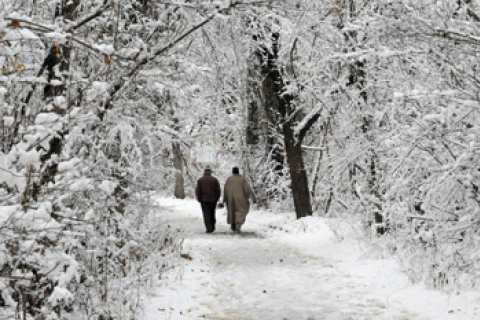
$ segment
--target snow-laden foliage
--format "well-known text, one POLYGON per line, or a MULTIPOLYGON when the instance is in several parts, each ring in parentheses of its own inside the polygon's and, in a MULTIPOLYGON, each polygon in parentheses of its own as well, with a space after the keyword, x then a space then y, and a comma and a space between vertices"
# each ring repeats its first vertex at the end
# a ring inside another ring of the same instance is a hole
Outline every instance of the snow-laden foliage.
POLYGON ((298 217, 314 213, 360 219, 377 235, 383 235, 382 244, 399 254, 411 279, 439 286, 451 285, 476 286, 480 264, 478 253, 479 201, 478 142, 480 11, 477 1, 348 0, 214 1, 113 1, 109 0, 35 1, 3 1, 0 5, 0 229, 0 305, 37 318, 130 317, 137 309, 138 299, 122 299, 149 282, 153 274, 167 267, 178 244, 173 236, 147 219, 151 212, 150 191, 175 191, 176 197, 190 196, 201 169, 190 152, 202 138, 219 148, 223 165, 240 164, 263 204, 294 207, 298 217))
MULTIPOLYGON (((172 188, 174 172, 170 167, 172 143, 180 143, 184 134, 178 123, 180 109, 163 97, 170 91, 178 101, 188 101, 195 76, 202 71, 188 51, 189 35, 226 11, 234 4, 226 1, 205 4, 188 1, 168 4, 151 1, 74 0, 70 1, 23 1, 3 1, 0 5, 0 139, 0 305, 6 313, 17 312, 17 317, 44 319, 116 318, 133 319, 140 310, 140 298, 148 285, 154 286, 164 270, 171 267, 180 247, 179 239, 152 218, 154 207, 150 202, 151 192, 172 188)), ((184 111, 191 105, 183 103, 184 111)))
POLYGON ((377 234, 389 234, 384 241, 399 254, 413 280, 426 282, 434 286, 477 286, 480 261, 475 249, 478 245, 479 216, 478 125, 479 95, 478 55, 480 30, 478 4, 470 1, 390 1, 386 2, 354 1, 334 1, 315 5, 306 2, 293 30, 283 27, 280 37, 283 41, 283 74, 292 82, 288 87, 297 92, 298 113, 320 112, 321 116, 307 137, 304 155, 310 175, 317 211, 322 214, 360 216, 377 234))
POLYGON ((308 189, 302 188, 300 193, 311 193, 313 206, 317 214, 360 218, 376 235, 386 235, 381 242, 394 250, 403 261, 407 272, 414 281, 423 281, 435 286, 477 286, 480 261, 477 253, 479 220, 478 132, 479 86, 478 63, 480 8, 476 1, 375 1, 349 0, 312 2, 287 0, 249 10, 237 22, 239 32, 249 38, 240 46, 246 55, 240 65, 247 78, 237 96, 242 101, 245 123, 236 127, 244 130, 245 166, 251 170, 260 198, 291 201, 290 193, 295 183, 289 156, 298 158, 298 150, 289 154, 288 130, 294 130, 296 143, 301 142, 304 167, 308 174, 308 189), (278 101, 282 101, 286 111, 278 107, 278 101))

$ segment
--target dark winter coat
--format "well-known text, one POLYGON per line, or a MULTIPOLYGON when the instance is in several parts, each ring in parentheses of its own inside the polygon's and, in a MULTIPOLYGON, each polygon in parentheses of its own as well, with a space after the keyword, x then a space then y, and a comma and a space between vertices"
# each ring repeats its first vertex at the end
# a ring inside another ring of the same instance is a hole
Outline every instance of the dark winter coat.
POLYGON ((236 224, 240 225, 245 222, 246 216, 249 212, 250 208, 249 198, 254 202, 256 202, 256 199, 247 180, 243 176, 239 174, 234 174, 228 178, 225 184, 224 191, 224 195, 223 202, 226 203, 228 212, 227 223, 232 224, 236 224))
POLYGON ((211 173, 205 172, 204 176, 198 180, 196 190, 196 197, 199 202, 205 202, 216 203, 220 198, 221 194, 221 190, 219 182, 215 177, 211 176, 211 173))

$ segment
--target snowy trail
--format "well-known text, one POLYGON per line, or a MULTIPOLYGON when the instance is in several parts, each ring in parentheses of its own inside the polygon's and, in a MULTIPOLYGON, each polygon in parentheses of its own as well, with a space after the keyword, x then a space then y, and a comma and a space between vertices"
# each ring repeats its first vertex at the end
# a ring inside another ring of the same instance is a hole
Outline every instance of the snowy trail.
POLYGON ((316 320, 320 319, 337 320, 391 319, 396 320, 436 320, 436 318, 422 317, 407 309, 398 302, 390 302, 388 297, 380 296, 366 283, 338 267, 336 259, 307 254, 294 245, 282 240, 286 233, 271 231, 262 223, 263 219, 255 219, 255 212, 248 216, 243 235, 237 235, 231 232, 226 224, 223 210, 217 211, 217 231, 213 234, 205 234, 198 203, 192 201, 175 202, 169 211, 162 214, 163 223, 167 223, 182 233, 185 238, 184 251, 192 257, 191 261, 187 260, 181 275, 182 281, 178 286, 161 289, 158 297, 152 299, 146 311, 147 320, 171 319, 252 320, 316 320))
POLYGON ((215 251, 207 252, 208 260, 218 264, 212 270, 219 280, 215 285, 218 295, 218 304, 213 306, 215 314, 210 319, 385 319, 387 314, 392 314, 392 319, 405 319, 405 312, 387 310, 381 301, 367 297, 368 289, 354 283, 348 275, 342 274, 327 260, 304 255, 289 246, 282 246, 270 239, 252 238, 240 239, 234 236, 229 239, 218 240, 215 251))

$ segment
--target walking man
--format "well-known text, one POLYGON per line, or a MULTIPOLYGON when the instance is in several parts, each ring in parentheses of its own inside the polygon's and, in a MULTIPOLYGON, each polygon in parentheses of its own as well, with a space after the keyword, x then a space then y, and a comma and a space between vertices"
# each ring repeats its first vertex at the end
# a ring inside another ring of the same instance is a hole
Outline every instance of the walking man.
POLYGON ((227 223, 231 225, 231 229, 240 234, 242 225, 245 223, 246 217, 250 209, 249 197, 256 204, 256 199, 247 180, 241 175, 240 176, 238 167, 234 167, 232 170, 233 175, 228 178, 224 187, 224 196, 223 201, 227 206, 228 215, 227 218, 227 223))
POLYGON ((217 201, 220 199, 221 191, 219 182, 216 178, 212 176, 212 171, 211 166, 207 165, 204 170, 204 175, 198 180, 196 188, 196 199, 200 202, 203 214, 204 222, 206 229, 206 233, 212 233, 215 229, 216 218, 215 217, 215 210, 217 201))

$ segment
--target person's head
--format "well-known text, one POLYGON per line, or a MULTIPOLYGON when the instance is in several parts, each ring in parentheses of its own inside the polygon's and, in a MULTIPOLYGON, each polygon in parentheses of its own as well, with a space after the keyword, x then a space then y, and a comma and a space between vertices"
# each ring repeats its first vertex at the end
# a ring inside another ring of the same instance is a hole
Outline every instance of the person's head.
POLYGON ((233 167, 232 169, 232 173, 235 174, 239 174, 239 168, 237 167, 233 167))
POLYGON ((211 174, 212 172, 212 167, 211 169, 210 165, 206 165, 205 170, 204 168, 204 173, 208 173, 211 174))

